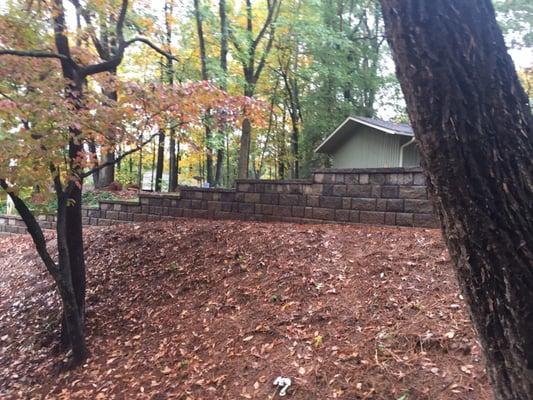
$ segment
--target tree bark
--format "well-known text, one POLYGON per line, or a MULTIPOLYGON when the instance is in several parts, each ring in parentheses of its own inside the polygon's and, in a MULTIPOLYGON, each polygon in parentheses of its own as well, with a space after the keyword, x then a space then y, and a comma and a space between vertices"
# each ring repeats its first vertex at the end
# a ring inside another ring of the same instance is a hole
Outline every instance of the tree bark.
POLYGON ((162 189, 162 181, 164 165, 164 151, 165 135, 163 130, 160 130, 158 135, 157 156, 156 166, 155 183, 155 191, 159 193, 162 189))
POLYGON ((170 140, 169 143, 169 183, 168 192, 174 192, 177 190, 178 182, 178 170, 176 152, 176 134, 175 129, 171 127, 169 131, 170 140))
MULTIPOLYGON (((278 0, 269 1, 266 19, 254 39, 252 0, 246 0, 246 34, 249 39, 248 43, 240 44, 233 38, 233 43, 239 53, 239 58, 242 65, 244 78, 245 82, 244 87, 244 95, 252 98, 255 92, 255 88, 266 62, 266 58, 270 52, 273 43, 275 32, 275 23, 278 17, 280 1, 278 0), (258 48, 268 29, 270 31, 263 50, 260 55, 258 48)), ((242 133, 240 143, 238 166, 238 179, 245 179, 248 177, 249 167, 249 158, 251 147, 251 133, 252 127, 249 118, 244 118, 242 125, 242 133)))
POLYGON ((467 1, 381 0, 388 38, 397 68, 397 72, 407 103, 409 115, 416 136, 429 186, 458 279, 486 357, 487 369, 497 400, 533 400, 533 124, 527 97, 519 82, 489 0, 467 1))
MULTIPOLYGON (((203 17, 199 0, 194 0, 194 7, 196 24, 200 50, 201 72, 202 80, 206 81, 209 79, 207 65, 207 57, 205 39, 203 29, 203 17)), ((210 128, 206 123, 205 128, 206 154, 206 181, 212 186, 214 182, 213 177, 213 159, 211 145, 211 141, 212 133, 210 128)))
MULTIPOLYGON (((114 149, 110 149, 107 153, 101 155, 101 164, 109 163, 110 164, 98 171, 98 184, 95 184, 95 187, 99 188, 103 188, 108 186, 112 184, 115 180, 115 167, 114 163, 115 159, 115 154, 114 149)), ((109 91, 104 91, 104 95, 114 102, 118 101, 118 94, 116 90, 109 91)), ((110 73, 116 78, 116 69, 113 69, 110 73)))
MULTIPOLYGON (((68 338, 73 352, 75 363, 81 362, 86 355, 86 350, 84 338, 85 300, 85 290, 86 284, 82 226, 81 205, 82 181, 79 185, 75 185, 70 192, 71 203, 60 217, 60 207, 62 200, 60 186, 56 187, 56 193, 58 200, 58 220, 57 224, 58 242, 58 252, 60 246, 66 246, 66 252, 59 260, 59 267, 65 276, 67 286, 72 286, 72 291, 63 289, 58 285, 63 302, 64 320, 63 326, 68 330, 62 333, 62 338, 68 338), (75 308, 78 314, 77 318, 71 314, 75 308), (64 243, 59 243, 59 239, 64 239, 64 243), (65 238, 59 237, 60 232, 65 238), (66 225, 60 227, 60 222, 66 225), (77 307, 72 307, 75 302, 77 307)), ((55 0, 55 5, 58 11, 53 18, 55 44, 58 53, 70 58, 70 49, 67 36, 65 34, 65 16, 62 0, 55 0)), ((66 88, 67 96, 72 100, 76 107, 79 107, 79 102, 83 95, 83 81, 70 62, 63 60, 61 62, 63 76, 70 81, 66 88)), ((72 138, 69 142, 68 152, 70 160, 70 168, 73 174, 81 172, 81 168, 75 164, 74 160, 82 149, 82 145, 75 140, 81 134, 77 129, 71 128, 72 138)))
MULTIPOLYGON (((176 156, 176 131, 174 127, 170 125, 169 130, 169 179, 168 192, 174 192, 177 190, 178 182, 178 172, 176 156)), ((167 51, 171 54, 172 38, 172 29, 171 22, 173 10, 173 1, 166 1, 164 7, 165 15, 166 37, 167 51)), ((167 83, 171 86, 173 86, 174 79, 173 60, 167 57, 166 63, 167 83)))
POLYGON ((239 157, 238 162, 238 179, 245 179, 248 177, 249 165, 249 158, 251 143, 251 123, 249 119, 245 118, 242 123, 242 129, 240 141, 239 157))
MULTIPOLYGON (((229 36, 227 15, 226 10, 226 0, 219 0, 220 33, 220 65, 222 72, 221 82, 220 86, 223 90, 227 90, 227 65, 228 43, 229 36)), ((215 186, 220 186, 222 183, 222 171, 224 159, 224 144, 217 151, 217 155, 215 171, 215 186)), ((224 132, 222 132, 226 138, 227 134, 223 128, 224 132)))

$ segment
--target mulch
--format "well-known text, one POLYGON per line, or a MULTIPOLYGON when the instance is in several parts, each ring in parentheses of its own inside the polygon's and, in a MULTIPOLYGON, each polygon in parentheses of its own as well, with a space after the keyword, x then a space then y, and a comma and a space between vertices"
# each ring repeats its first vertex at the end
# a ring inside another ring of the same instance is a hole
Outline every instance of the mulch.
MULTIPOLYGON (((27 236, 0 237, 0 398, 11 399, 280 399, 273 381, 279 376, 292 378, 286 399, 385 399, 389 400, 436 399, 489 400, 491 394, 478 344, 461 297, 439 230, 389 227, 290 224, 182 219, 168 222, 85 229, 88 272, 87 315, 87 341, 91 354, 85 365, 69 372, 59 367, 66 359, 65 354, 55 354, 59 316, 57 295, 27 236)), ((48 234, 49 246, 54 248, 54 235, 48 234)))

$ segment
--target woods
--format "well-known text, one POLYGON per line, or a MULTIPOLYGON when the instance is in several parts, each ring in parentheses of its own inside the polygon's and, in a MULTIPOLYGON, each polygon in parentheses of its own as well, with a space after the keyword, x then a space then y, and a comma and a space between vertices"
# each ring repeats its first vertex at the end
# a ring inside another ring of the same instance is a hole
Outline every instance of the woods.
MULTIPOLYGON (((59 336, 56 346, 72 368, 85 362, 91 350, 87 343, 87 271, 82 213, 87 193, 96 196, 112 192, 137 198, 118 199, 115 220, 142 221, 170 218, 170 203, 184 201, 179 217, 245 214, 244 220, 278 220, 295 223, 316 221, 397 225, 435 227, 426 221, 435 221, 419 162, 426 176, 428 187, 460 288, 484 353, 488 375, 497 399, 531 399, 533 395, 533 157, 531 5, 521 1, 336 0, 207 0, 142 2, 130 1, 55 0, 51 2, 10 0, 0 6, 0 214, 8 197, 25 225, 60 300, 59 336), (344 121, 349 121, 334 146, 362 146, 358 154, 380 158, 361 142, 347 142, 352 129, 366 129, 368 143, 380 143, 387 173, 362 171, 312 172, 336 164, 332 154, 314 151, 344 121), (415 140, 420 156, 412 170, 401 169, 403 152, 415 140), (142 191, 171 193, 151 204, 140 201, 142 191), (198 197, 185 199, 179 186, 198 186, 198 197), (54 236, 44 230, 39 221, 53 213, 54 236), (139 210, 118 218, 129 207, 139 210), (272 180, 283 180, 273 192, 272 180), (244 179, 262 180, 250 186, 244 179), (392 164, 399 153, 400 164, 392 164)), ((248 273, 261 259, 242 263, 244 248, 231 255, 239 271, 248 273)), ((314 276, 311 268, 302 279, 321 295, 322 277, 314 276)), ((396 387, 384 394, 405 400, 410 390, 396 387)), ((324 261, 308 245, 309 260, 327 271, 324 261)), ((286 294, 272 293, 271 303, 286 296, 281 312, 291 305, 288 288, 286 294)), ((321 348, 322 335, 314 332, 310 348, 321 348)), ((354 394, 341 385, 337 396, 354 394)), ((212 243, 194 242, 198 251, 212 243)), ((384 372, 376 351, 376 368, 384 372)), ((190 290, 168 295, 173 300, 190 290)), ((388 358, 400 359, 391 347, 388 358)), ((364 395, 369 397, 378 389, 371 387, 364 395)), ((287 239, 288 250, 297 244, 287 239)), ((441 261, 433 254, 433 267, 441 261)), ((146 225, 133 225, 132 232, 146 225)))

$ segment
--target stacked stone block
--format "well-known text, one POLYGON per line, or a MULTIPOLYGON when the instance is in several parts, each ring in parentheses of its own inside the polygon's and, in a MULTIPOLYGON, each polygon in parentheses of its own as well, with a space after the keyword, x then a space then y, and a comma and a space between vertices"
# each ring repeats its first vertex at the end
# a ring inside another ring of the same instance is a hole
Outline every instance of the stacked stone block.
MULTIPOLYGON (((425 178, 421 170, 416 168, 406 169, 377 169, 317 170, 310 180, 237 180, 235 190, 223 189, 209 189, 193 187, 181 187, 178 194, 141 193, 138 201, 101 201, 98 208, 83 208, 83 223, 89 225, 106 225, 174 219, 180 217, 219 219, 327 223, 354 223, 426 227, 437 227, 436 220, 428 196, 425 178)), ((0 216, 0 231, 19 233, 26 231, 20 218, 0 216)), ((39 223, 46 229, 54 228, 54 216, 40 216, 39 223)))

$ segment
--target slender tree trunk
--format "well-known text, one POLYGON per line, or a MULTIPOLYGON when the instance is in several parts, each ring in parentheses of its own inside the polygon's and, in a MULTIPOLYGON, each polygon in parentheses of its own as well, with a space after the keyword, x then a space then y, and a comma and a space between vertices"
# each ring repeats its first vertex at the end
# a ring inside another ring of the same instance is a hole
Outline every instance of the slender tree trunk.
POLYGON ((409 116, 414 129, 432 195, 458 279, 486 357, 487 369, 497 400, 533 400, 533 123, 527 97, 519 81, 496 20, 491 0, 463 1, 381 0, 388 38, 392 48, 398 76, 407 102, 409 116))
POLYGON ((85 303, 85 267, 83 257, 83 243, 81 243, 81 253, 78 246, 80 241, 73 241, 71 236, 77 238, 77 231, 71 228, 73 213, 72 215, 73 206, 68 207, 66 196, 62 193, 58 193, 58 201, 56 229, 57 237, 59 276, 58 285, 59 293, 63 303, 63 329, 62 336, 70 345, 72 349, 74 366, 80 364, 88 354, 85 343, 84 313, 85 303))
POLYGON ((281 129, 280 131, 278 146, 278 169, 279 179, 286 179, 285 173, 286 163, 286 140, 285 135, 286 117, 287 111, 285 106, 283 110, 281 129))
MULTIPOLYGON (((248 97, 253 97, 256 84, 266 63, 266 59, 271 49, 275 34, 275 24, 278 16, 280 1, 278 0, 269 1, 267 15, 263 25, 255 38, 254 37, 253 20, 253 4, 252 0, 246 0, 246 29, 247 37, 252 40, 245 44, 248 53, 246 59, 241 61, 245 83, 244 86, 244 95, 248 97), (265 37, 265 33, 270 27, 270 31, 262 53, 258 52, 258 45, 265 37), (256 66, 256 61, 259 61, 256 66)), ((249 170, 249 159, 251 147, 251 133, 252 129, 251 122, 248 118, 245 118, 242 124, 242 130, 239 153, 238 166, 238 179, 247 179, 249 170)), ((239 51, 240 45, 234 42, 234 44, 239 51)))
POLYGON ((139 152, 139 159, 137 167, 137 178, 139 189, 140 190, 144 189, 143 188, 143 152, 142 148, 139 152))
POLYGON ((206 161, 205 165, 206 171, 206 180, 211 187, 214 181, 213 178, 213 159, 211 146, 212 134, 210 127, 206 125, 205 129, 206 149, 206 161))
POLYGON ((242 129, 241 131, 240 146, 238 164, 238 179, 245 179, 248 177, 249 167, 249 159, 251 144, 251 123, 249 119, 245 118, 242 123, 242 129))
POLYGON ((176 156, 176 133, 174 128, 170 128, 169 133, 170 133, 169 150, 169 185, 168 192, 174 192, 177 190, 178 180, 177 159, 176 156))
MULTIPOLYGON (((176 132, 174 127, 170 125, 169 130, 169 177, 168 192, 175 192, 177 189, 177 185, 178 177, 176 157, 176 132)), ((172 28, 173 0, 166 1, 164 7, 165 15, 166 37, 167 51, 171 54, 172 40, 172 28)), ((174 78, 173 62, 172 58, 167 58, 166 63, 166 67, 167 83, 171 86, 173 86, 174 78)))
MULTIPOLYGON (((197 31, 200 51, 201 71, 202 80, 207 81, 209 78, 207 66, 207 56, 205 39, 203 29, 203 17, 200 2, 199 0, 194 0, 194 7, 197 31)), ((213 159, 211 145, 211 141, 212 133, 210 128, 206 123, 205 130, 206 152, 206 179, 210 186, 214 184, 213 176, 213 159)))
POLYGON ((226 186, 230 187, 230 150, 229 139, 229 135, 227 135, 226 138, 226 182, 226 186))
POLYGON ((293 164, 292 173, 292 178, 297 179, 299 178, 299 129, 298 122, 291 118, 292 122, 291 147, 291 156, 293 164))
POLYGON ((117 171, 121 172, 121 160, 122 148, 120 144, 119 145, 117 150, 118 162, 116 164, 117 171))
MULTIPOLYGON (((59 263, 70 280, 72 291, 62 291, 61 296, 63 301, 64 321, 63 326, 68 329, 68 336, 63 331, 62 338, 68 337, 73 353, 75 362, 80 362, 86 356, 84 324, 85 298, 85 268, 83 248, 82 222, 81 215, 81 205, 82 181, 80 184, 75 186, 70 194, 71 201, 65 213, 61 215, 63 225, 58 224, 58 246, 64 246, 66 251, 59 263), (65 239, 64 243, 59 241, 60 230, 65 239), (76 312, 76 316, 71 315, 74 309, 76 312), (75 319, 79 319, 79 323, 76 323, 75 319), (75 302, 77 307, 72 307, 75 302)), ((70 58, 70 51, 68 39, 65 33, 65 14, 62 0, 54 0, 57 11, 53 18, 55 47, 59 53, 70 58)), ((76 71, 70 63, 61 60, 62 75, 71 82, 66 86, 66 94, 73 102, 76 107, 80 107, 80 101, 83 96, 83 84, 76 71)), ((70 159, 70 167, 74 175, 81 170, 74 162, 82 148, 75 140, 81 134, 77 129, 71 128, 72 138, 69 142, 68 154, 70 159)), ((58 195, 58 202, 64 200, 59 196, 60 186, 55 190, 58 195)))
POLYGON ((56 225, 58 256, 58 264, 54 262, 48 251, 42 230, 34 216, 23 201, 12 192, 8 190, 8 186, 5 180, 0 179, 0 186, 7 192, 19 214, 23 220, 36 247, 38 253, 56 284, 61 298, 63 307, 62 330, 61 334, 65 344, 71 347, 73 355, 72 359, 73 365, 78 365, 86 358, 87 352, 84 335, 85 335, 83 313, 79 308, 79 304, 73 283, 70 248, 68 241, 67 207, 69 198, 63 190, 59 176, 55 176, 54 181, 58 205, 56 225))
MULTIPOLYGON (((112 184, 115 180, 115 167, 114 163, 115 159, 115 153, 113 149, 110 149, 110 151, 106 153, 101 155, 101 160, 99 161, 103 164, 109 162, 113 164, 107 166, 98 171, 98 185, 94 186, 100 188, 106 187, 112 184)), ((115 102, 118 100, 118 95, 116 90, 111 90, 113 91, 105 92, 104 90, 104 94, 111 100, 115 102)), ((116 69, 110 72, 116 78, 116 69)))
MULTIPOLYGON (((96 164, 98 163, 97 151, 95 141, 91 140, 88 145, 89 149, 93 156, 96 164)), ((97 188, 99 184, 99 169, 92 174, 93 182, 94 187, 97 188)))
MULTIPOLYGON (((226 0, 219 0, 220 33, 220 66, 223 74, 220 87, 224 90, 227 90, 227 63, 228 45, 229 35, 226 8, 226 0)), ((224 159, 224 145, 217 149, 217 157, 215 171, 215 185, 220 186, 222 182, 222 171, 224 159)), ((224 129, 223 133, 225 137, 227 134, 224 129)))
POLYGON ((155 181, 155 191, 160 192, 162 187, 162 183, 164 164, 164 148, 165 138, 164 131, 160 130, 158 137, 157 156, 156 170, 155 181))

